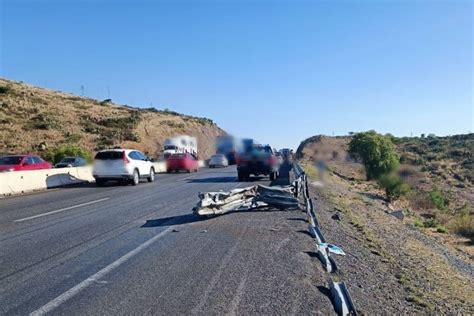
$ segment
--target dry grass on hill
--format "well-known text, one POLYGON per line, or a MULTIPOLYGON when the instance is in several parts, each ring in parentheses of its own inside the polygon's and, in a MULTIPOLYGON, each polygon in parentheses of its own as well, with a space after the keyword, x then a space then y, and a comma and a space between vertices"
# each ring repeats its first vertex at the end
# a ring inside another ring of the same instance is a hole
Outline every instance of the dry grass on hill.
POLYGON ((206 159, 215 151, 215 137, 226 133, 209 119, 189 116, 169 111, 160 111, 154 108, 144 109, 118 105, 107 100, 101 101, 36 87, 0 78, 0 122, 2 129, 0 140, 0 153, 16 153, 35 152, 40 153, 44 150, 61 144, 76 145, 92 151, 115 146, 131 147, 147 152, 150 156, 158 157, 161 151, 163 143, 166 138, 178 135, 190 135, 198 138, 198 150, 201 158, 206 159))

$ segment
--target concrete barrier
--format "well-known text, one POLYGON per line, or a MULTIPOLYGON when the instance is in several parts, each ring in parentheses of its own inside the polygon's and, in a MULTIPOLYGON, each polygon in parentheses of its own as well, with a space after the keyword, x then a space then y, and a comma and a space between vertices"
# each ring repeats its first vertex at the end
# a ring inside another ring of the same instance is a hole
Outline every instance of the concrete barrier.
POLYGON ((92 176, 92 167, 87 166, 85 167, 76 167, 68 168, 50 169, 26 171, 6 172, 0 173, 0 195, 8 195, 56 187, 73 184, 92 181, 94 180, 92 176))
MULTIPOLYGON (((78 167, 51 169, 26 171, 4 172, 0 173, 0 197, 10 195, 57 187, 86 182, 91 182, 95 181, 92 175, 92 166, 87 166, 83 167, 78 167)), ((166 172, 166 162, 154 162, 155 173, 161 173, 166 172)), ((199 161, 199 166, 202 167, 205 165, 203 161, 199 161)))

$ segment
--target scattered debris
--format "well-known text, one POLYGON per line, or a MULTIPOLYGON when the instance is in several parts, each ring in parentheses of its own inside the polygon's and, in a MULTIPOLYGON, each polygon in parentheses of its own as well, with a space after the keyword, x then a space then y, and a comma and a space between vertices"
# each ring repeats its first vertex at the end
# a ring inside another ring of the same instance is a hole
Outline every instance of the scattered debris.
POLYGON ((333 215, 330 217, 334 220, 340 221, 341 219, 340 215, 337 213, 333 215))
POLYGON ((265 206, 271 206, 279 209, 298 208, 298 200, 294 197, 293 186, 275 187, 271 187, 259 185, 228 191, 198 193, 200 200, 193 210, 194 213, 201 216, 220 215, 230 211, 243 210, 248 210, 265 206))
POLYGON ((202 230, 201 233, 207 233, 207 230, 202 230))
POLYGON ((331 253, 333 253, 339 255, 346 255, 344 251, 338 246, 332 244, 326 243, 320 243, 319 246, 325 248, 331 253))
POLYGON ((175 229, 173 229, 172 232, 179 232, 179 230, 175 229))

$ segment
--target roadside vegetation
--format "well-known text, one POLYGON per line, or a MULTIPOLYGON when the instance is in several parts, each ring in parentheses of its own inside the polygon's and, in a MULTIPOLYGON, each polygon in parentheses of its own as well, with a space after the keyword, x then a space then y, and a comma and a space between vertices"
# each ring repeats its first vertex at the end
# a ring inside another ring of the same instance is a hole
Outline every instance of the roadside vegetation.
POLYGON ((42 158, 54 164, 59 163, 63 158, 68 157, 79 157, 84 158, 88 163, 92 162, 92 153, 86 149, 74 146, 68 145, 61 145, 54 148, 49 149, 42 153, 42 158))
POLYGON ((385 202, 392 204, 392 208, 401 209, 408 215, 406 222, 420 229, 441 234, 455 234, 467 238, 470 244, 474 245, 474 199, 473 176, 474 134, 439 137, 431 134, 427 136, 398 138, 391 135, 382 135, 372 131, 359 133, 351 133, 351 136, 330 137, 322 136, 314 136, 302 142, 297 153, 306 165, 313 166, 315 156, 322 150, 335 152, 328 164, 328 170, 338 177, 372 192, 370 196, 378 196, 377 190, 383 192, 385 202))
POLYGON ((89 152, 114 147, 128 147, 135 148, 157 159, 161 153, 163 143, 166 138, 184 134, 197 137, 199 146, 200 157, 207 158, 215 151, 215 137, 226 133, 210 119, 182 114, 169 109, 145 108, 137 108, 126 105, 117 105, 110 99, 100 100, 84 97, 80 97, 65 93, 38 88, 23 83, 0 78, 0 124, 2 124, 2 133, 0 133, 0 154, 36 153, 45 156, 51 157, 50 152, 61 146, 71 146, 81 148, 89 152))

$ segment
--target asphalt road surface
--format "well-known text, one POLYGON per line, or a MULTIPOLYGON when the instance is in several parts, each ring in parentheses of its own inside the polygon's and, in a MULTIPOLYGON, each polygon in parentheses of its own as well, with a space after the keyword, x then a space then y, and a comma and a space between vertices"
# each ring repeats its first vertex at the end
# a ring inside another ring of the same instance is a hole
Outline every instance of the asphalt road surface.
MULTIPOLYGON (((136 187, 113 185, 99 188, 92 185, 58 189, 0 200, 0 314, 117 314, 307 314, 321 312, 326 314, 334 312, 328 294, 325 275, 314 255, 314 243, 308 234, 303 212, 296 210, 281 211, 269 210, 238 212, 203 220, 192 214, 192 207, 196 205, 199 191, 228 190, 257 183, 269 185, 268 178, 256 179, 250 183, 237 183, 235 166, 223 169, 204 169, 192 174, 159 174, 154 183, 142 183, 136 187)), ((285 182, 280 179, 274 183, 285 182)))

